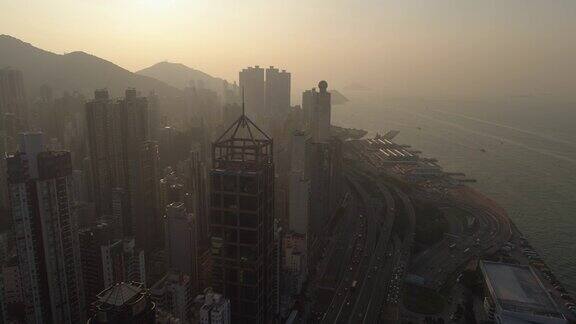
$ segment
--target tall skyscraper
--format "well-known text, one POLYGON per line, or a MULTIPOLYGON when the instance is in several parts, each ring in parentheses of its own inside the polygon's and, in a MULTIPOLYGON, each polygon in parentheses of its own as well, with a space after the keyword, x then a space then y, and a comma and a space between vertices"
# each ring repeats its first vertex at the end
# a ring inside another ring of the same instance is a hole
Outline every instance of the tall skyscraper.
POLYGON ((148 98, 148 120, 149 128, 148 132, 150 140, 159 141, 159 133, 161 125, 160 103, 159 96, 153 91, 149 93, 148 98))
POLYGON ((111 210, 111 197, 114 180, 113 167, 115 166, 116 154, 119 150, 114 148, 113 135, 119 136, 119 134, 113 132, 114 103, 110 98, 107 90, 103 89, 95 91, 95 98, 86 104, 87 132, 87 138, 89 151, 92 189, 91 191, 97 214, 110 214, 111 210))
POLYGON ((155 248, 161 247, 164 243, 163 238, 162 223, 159 205, 159 161, 158 144, 152 141, 148 141, 140 144, 140 150, 138 160, 138 164, 134 166, 135 170, 129 169, 131 178, 135 180, 130 194, 132 204, 130 209, 132 212, 131 218, 137 245, 143 248, 147 253, 151 251, 155 248))
POLYGON ((78 323, 84 320, 85 313, 77 223, 71 210, 73 191, 71 158, 69 152, 44 151, 42 134, 22 134, 21 138, 20 151, 7 158, 9 190, 19 261, 20 274, 24 296, 26 319, 28 323, 78 323))
POLYGON ((6 162, 4 158, 6 154, 16 151, 17 139, 17 134, 25 129, 27 112, 27 105, 22 72, 18 70, 8 68, 0 69, 0 168, 0 208, 8 208, 8 200, 6 170, 6 162))
MULTIPOLYGON (((61 142, 65 149, 74 152, 78 152, 84 149, 85 142, 86 120, 85 111, 84 107, 86 102, 84 96, 76 92, 72 94, 65 93, 60 97, 52 100, 52 109, 44 112, 44 116, 41 117, 43 126, 42 130, 47 129, 51 129, 51 137, 56 137, 61 142)), ((73 161, 75 164, 81 162, 82 156, 73 156, 73 161)), ((49 100, 50 94, 43 96, 49 100)))
POLYGON ((161 222, 159 212, 159 194, 158 145, 154 142, 148 141, 150 127, 148 115, 148 100, 144 97, 139 97, 135 89, 127 89, 124 97, 115 103, 110 100, 107 90, 96 91, 94 100, 86 103, 89 147, 94 199, 99 216, 111 216, 117 225, 121 222, 122 235, 135 235, 136 244, 143 247, 147 253, 154 247, 162 244, 161 222))
POLYGON ((217 92, 210 89, 205 88, 199 79, 196 83, 184 89, 187 106, 186 117, 191 118, 189 117, 199 118, 206 122, 208 125, 212 126, 216 125, 217 121, 221 121, 222 113, 221 109, 222 107, 221 102, 217 92))
POLYGON ((306 146, 308 142, 308 137, 306 133, 301 131, 295 131, 292 137, 292 142, 291 163, 289 177, 289 229, 294 232, 306 236, 308 233, 310 210, 310 181, 308 173, 306 169, 306 146))
POLYGON ((240 97, 239 96, 240 94, 238 85, 237 85, 235 81, 233 84, 229 84, 225 79, 223 82, 223 92, 222 90, 223 98, 223 103, 224 105, 229 104, 239 104, 240 102, 240 97))
POLYGON ((117 131, 120 134, 114 134, 114 141, 119 141, 118 150, 120 151, 116 160, 119 169, 115 175, 120 182, 117 186, 125 189, 129 196, 130 206, 130 212, 134 212, 138 202, 138 194, 139 186, 141 183, 139 178, 144 156, 143 150, 147 148, 143 145, 148 139, 148 109, 147 100, 144 96, 139 98, 135 89, 128 89, 125 93, 125 97, 117 101, 117 115, 115 116, 120 124, 117 131))
POLYGON ((198 243, 200 248, 207 249, 209 237, 208 203, 207 190, 207 175, 206 166, 202 159, 200 148, 197 144, 190 152, 190 158, 187 164, 186 186, 191 195, 188 208, 192 210, 197 220, 198 243))
POLYGON ((317 92, 315 88, 312 88, 314 89, 304 91, 302 94, 302 109, 303 113, 304 125, 305 129, 310 131, 311 130, 312 122, 312 110, 314 105, 315 99, 317 96, 317 92))
POLYGON ((287 115, 290 108, 291 74, 285 70, 280 71, 272 66, 266 69, 265 94, 265 98, 266 110, 273 120, 282 120, 287 115))
POLYGON ((311 105, 310 117, 311 119, 310 126, 313 142, 319 143, 323 143, 328 141, 330 137, 331 115, 331 96, 329 92, 327 92, 327 81, 320 81, 318 85, 320 91, 318 92, 313 91, 305 96, 311 96, 311 105))
POLYGON ((130 217, 128 196, 123 188, 112 188, 112 211, 111 218, 109 222, 112 226, 114 234, 114 237, 118 238, 127 237, 132 237, 134 233, 131 216, 130 217))
POLYGON ((308 219, 308 232, 307 239, 312 242, 315 236, 320 234, 326 222, 333 213, 342 194, 342 142, 338 139, 331 136, 331 95, 327 90, 327 81, 319 81, 319 92, 313 89, 303 93, 303 108, 309 116, 308 131, 312 137, 306 146, 306 176, 310 181, 310 201, 315 202, 310 207, 310 214, 314 216, 308 219))
POLYGON ((0 69, 0 114, 3 115, 10 112, 16 116, 20 125, 25 127, 27 119, 27 104, 22 72, 18 70, 9 68, 0 69))
POLYGON ((200 291, 208 287, 210 282, 210 278, 211 260, 209 247, 210 241, 210 228, 208 198, 208 177, 206 164, 203 157, 203 146, 199 143, 194 143, 190 153, 190 157, 185 164, 185 187, 188 192, 185 195, 185 202, 186 208, 194 213, 197 229, 197 263, 198 267, 197 280, 197 289, 200 291))
POLYGON ((275 306, 273 299, 273 288, 277 274, 274 258, 274 180, 273 147, 272 139, 262 131, 244 114, 212 145, 213 165, 210 175, 211 181, 211 247, 213 263, 212 274, 212 285, 215 291, 230 299, 232 312, 232 322, 237 323, 264 323, 274 318, 275 306))
POLYGON ((170 269, 179 271, 188 275, 196 283, 198 276, 198 260, 197 255, 198 251, 197 244, 197 227, 195 218, 193 214, 187 212, 183 202, 175 202, 167 206, 166 219, 166 243, 165 247, 168 259, 168 265, 170 269))
POLYGON ((248 67, 239 72, 239 84, 240 88, 244 93, 244 101, 248 109, 246 112, 249 116, 253 116, 259 123, 265 120, 262 118, 268 117, 265 107, 265 91, 264 70, 258 66, 253 67, 248 67))
MULTIPOLYGON (((114 244, 112 229, 107 224, 103 223, 90 228, 84 228, 79 231, 79 238, 81 262, 81 268, 84 288, 85 304, 88 305, 95 301, 97 295, 112 283, 109 282, 105 285, 104 272, 109 270, 113 275, 118 266, 112 266, 112 263, 116 260, 115 256, 108 260, 104 260, 104 255, 111 256, 109 252, 115 249, 111 248, 114 244), (104 253, 105 250, 109 253, 104 253)), ((120 252, 122 251, 121 240, 120 243, 120 252)), ((123 281, 123 278, 120 277, 118 281, 123 281)))

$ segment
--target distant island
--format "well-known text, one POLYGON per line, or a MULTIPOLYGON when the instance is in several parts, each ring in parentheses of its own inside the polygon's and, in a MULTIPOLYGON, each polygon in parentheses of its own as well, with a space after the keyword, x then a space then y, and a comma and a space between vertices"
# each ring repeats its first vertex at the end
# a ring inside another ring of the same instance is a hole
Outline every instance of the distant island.
POLYGON ((339 105, 344 104, 350 100, 347 98, 341 93, 337 90, 333 89, 331 91, 330 89, 331 97, 331 101, 332 105, 339 105))

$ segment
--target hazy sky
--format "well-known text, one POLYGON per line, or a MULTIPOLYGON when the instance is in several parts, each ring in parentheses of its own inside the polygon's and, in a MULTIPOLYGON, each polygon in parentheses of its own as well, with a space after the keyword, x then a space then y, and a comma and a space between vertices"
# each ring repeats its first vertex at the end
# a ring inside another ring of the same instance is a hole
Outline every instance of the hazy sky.
POLYGON ((130 70, 134 71, 164 60, 181 63, 230 80, 236 80, 238 70, 249 65, 274 65, 292 72, 296 89, 312 87, 321 78, 338 87, 357 82, 391 94, 433 95, 534 94, 550 93, 567 94, 576 92, 576 0, 566 0, 296 0, 0 0, 0 33, 9 34, 39 47, 59 53, 82 50, 114 62, 130 70))

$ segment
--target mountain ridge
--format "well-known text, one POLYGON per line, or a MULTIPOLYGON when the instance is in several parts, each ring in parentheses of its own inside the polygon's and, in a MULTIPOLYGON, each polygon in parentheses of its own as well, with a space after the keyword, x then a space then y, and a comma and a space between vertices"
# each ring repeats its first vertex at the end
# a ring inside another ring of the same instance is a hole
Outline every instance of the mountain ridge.
POLYGON ((84 51, 76 51, 64 54, 57 54, 40 48, 12 36, 3 34, 0 38, 0 68, 8 67, 17 69, 23 72, 25 86, 29 99, 35 98, 41 86, 48 85, 57 93, 77 91, 86 95, 91 95, 95 89, 108 88, 113 96, 121 96, 125 89, 131 87, 145 93, 153 90, 163 96, 181 96, 180 90, 154 78, 134 73, 114 63, 84 51))
POLYGON ((202 83, 206 87, 219 93, 221 93, 223 89, 225 80, 224 79, 212 76, 202 71, 186 66, 185 64, 165 61, 163 61, 135 72, 137 74, 154 78, 179 89, 183 89, 191 85, 191 82, 198 86, 198 83, 202 83))

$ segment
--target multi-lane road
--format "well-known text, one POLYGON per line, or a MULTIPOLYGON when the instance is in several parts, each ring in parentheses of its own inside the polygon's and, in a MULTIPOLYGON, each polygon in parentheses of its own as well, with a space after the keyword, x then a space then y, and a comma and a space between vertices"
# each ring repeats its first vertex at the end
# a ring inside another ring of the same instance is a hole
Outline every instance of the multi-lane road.
POLYGON ((352 284, 356 281, 358 287, 363 283, 363 279, 366 275, 370 260, 370 256, 376 243, 376 239, 379 234, 376 225, 374 206, 372 205, 369 197, 362 187, 358 184, 358 180, 353 176, 348 177, 352 189, 354 200, 358 202, 358 214, 355 216, 361 221, 359 227, 348 235, 353 237, 355 244, 349 244, 348 249, 349 253, 347 257, 339 260, 341 263, 346 264, 346 268, 336 284, 334 293, 331 299, 328 307, 324 312, 322 319, 322 323, 337 323, 342 321, 347 318, 352 304, 354 301, 357 288, 352 288, 352 284))
MULTIPOLYGON (((363 242, 365 246, 357 248, 355 257, 359 262, 353 263, 349 269, 351 275, 345 277, 332 301, 331 308, 323 319, 323 323, 345 323, 349 321, 351 317, 357 319, 356 314, 364 314, 361 310, 367 305, 370 299, 371 291, 374 287, 374 281, 378 273, 377 268, 383 266, 386 258, 386 252, 387 238, 389 234, 383 231, 381 216, 381 203, 369 194, 366 191, 362 185, 358 183, 359 177, 356 175, 351 177, 351 182, 354 184, 357 197, 363 202, 366 207, 364 218, 368 227, 366 231, 366 238, 363 242), (356 282, 356 287, 352 287, 353 282, 356 282)), ((392 228, 390 223, 387 228, 392 228)))
POLYGON ((356 242, 355 236, 350 234, 361 230, 363 219, 357 216, 361 208, 356 199, 351 199, 347 205, 340 219, 334 220, 337 222, 333 232, 327 231, 320 240, 319 249, 320 260, 317 265, 313 275, 308 284, 307 298, 311 308, 311 316, 308 317, 310 321, 316 323, 321 319, 333 296, 340 279, 346 271, 347 260, 352 253, 352 247, 356 242))
POLYGON ((352 199, 345 214, 337 226, 336 233, 324 250, 324 261, 320 263, 314 289, 316 300, 309 322, 336 323, 370 323, 379 322, 382 318, 392 316, 398 318, 401 291, 407 262, 410 256, 414 226, 414 210, 409 198, 398 189, 382 183, 372 174, 349 167, 346 174, 352 199), (400 238, 393 231, 396 217, 406 217, 409 224, 400 238))
POLYGON ((446 238, 439 243, 423 252, 412 260, 410 272, 424 279, 426 287, 439 290, 446 284, 446 280, 452 278, 455 273, 462 269, 469 260, 476 256, 480 256, 491 250, 498 249, 502 244, 510 239, 512 233, 509 221, 490 208, 451 198, 443 202, 437 202, 438 206, 454 208, 472 216, 476 219, 476 224, 471 233, 461 233, 457 240, 446 238))

